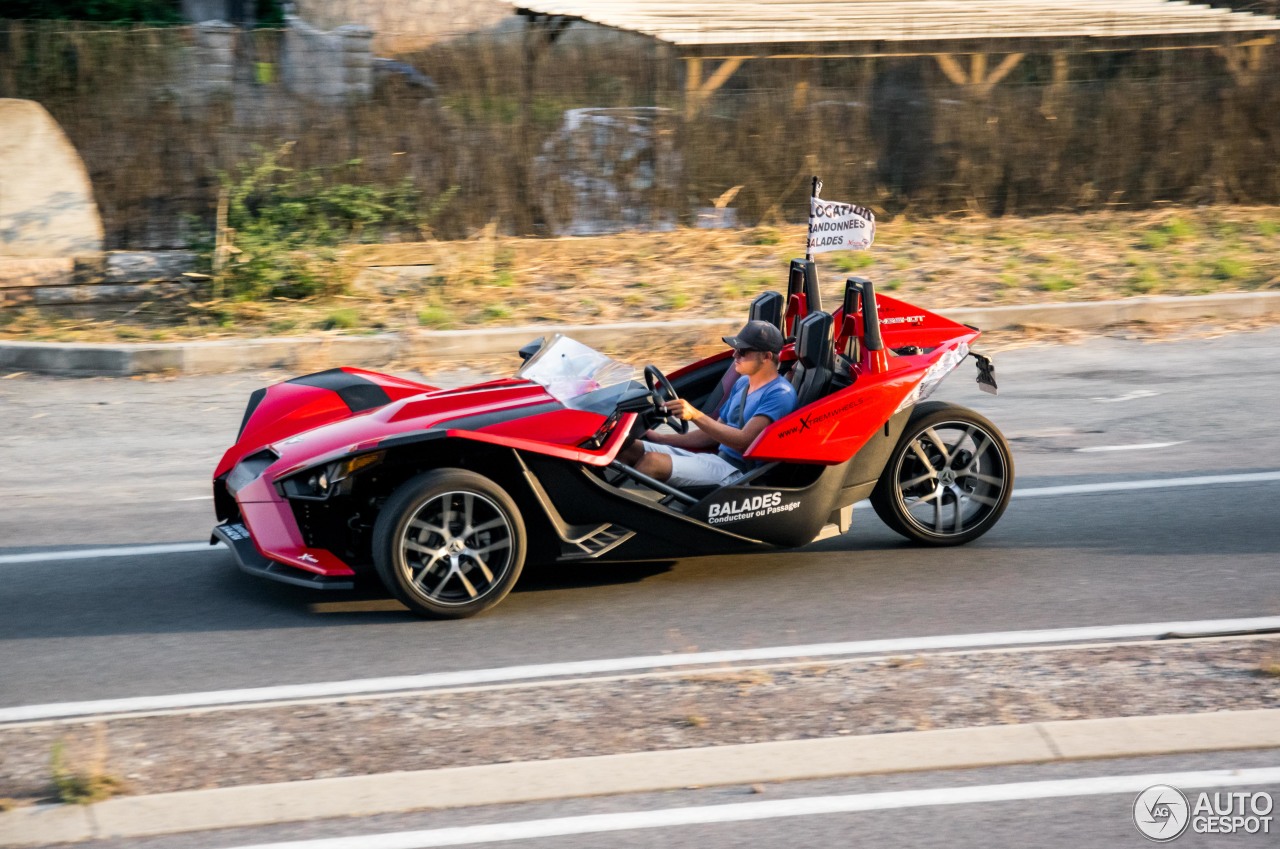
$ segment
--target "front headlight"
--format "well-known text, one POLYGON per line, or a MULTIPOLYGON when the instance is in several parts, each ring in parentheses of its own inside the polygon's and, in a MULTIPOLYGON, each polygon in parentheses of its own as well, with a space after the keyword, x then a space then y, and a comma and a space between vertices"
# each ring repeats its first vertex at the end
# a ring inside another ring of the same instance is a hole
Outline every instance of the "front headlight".
POLYGON ((359 455, 330 463, 324 466, 305 470, 281 481, 281 487, 285 497, 309 500, 322 500, 349 490, 342 484, 359 471, 378 465, 385 457, 385 452, 375 452, 367 454, 359 455))

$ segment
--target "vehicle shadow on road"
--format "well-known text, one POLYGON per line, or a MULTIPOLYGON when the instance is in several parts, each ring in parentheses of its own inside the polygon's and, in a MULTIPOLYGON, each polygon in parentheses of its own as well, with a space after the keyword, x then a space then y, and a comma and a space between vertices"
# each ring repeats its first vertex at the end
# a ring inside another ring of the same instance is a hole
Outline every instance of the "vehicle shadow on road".
POLYGON ((563 564, 539 564, 526 566, 512 593, 516 593, 607 586, 639 582, 658 575, 670 572, 677 563, 673 560, 601 564, 592 562, 563 564))

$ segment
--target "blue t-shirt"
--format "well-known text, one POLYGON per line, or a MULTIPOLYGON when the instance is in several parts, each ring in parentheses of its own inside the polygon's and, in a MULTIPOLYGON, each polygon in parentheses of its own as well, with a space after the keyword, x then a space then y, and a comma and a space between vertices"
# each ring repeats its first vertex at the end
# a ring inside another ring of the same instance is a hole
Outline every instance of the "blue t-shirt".
MULTIPOLYGON (((780 375, 758 390, 748 392, 749 378, 745 375, 738 378, 734 384, 729 397, 722 409, 720 420, 728 425, 741 430, 754 416, 765 416, 773 422, 794 411, 797 401, 794 387, 780 375), (745 394, 745 405, 742 399, 745 394)), ((737 466, 745 462, 741 453, 722 445, 718 451, 737 466)))

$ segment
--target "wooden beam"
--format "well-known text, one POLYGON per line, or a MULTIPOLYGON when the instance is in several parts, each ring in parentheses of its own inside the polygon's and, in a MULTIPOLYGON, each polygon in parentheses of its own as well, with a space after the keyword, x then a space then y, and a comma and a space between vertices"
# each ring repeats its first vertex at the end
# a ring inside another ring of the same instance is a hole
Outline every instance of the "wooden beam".
POLYGON ((750 57, 736 56, 722 60, 710 77, 703 81, 702 76, 703 71, 701 58, 696 56, 686 56, 685 107, 685 118, 689 119, 694 118, 708 98, 725 83, 741 66, 750 57))
POLYGON ((1069 55, 1064 52, 1056 52, 1052 54, 1052 86, 1059 87, 1063 86, 1069 81, 1070 67, 1069 55))
POLYGON ((1004 59, 980 84, 980 94, 985 97, 990 95, 995 86, 1007 76, 1022 60, 1026 55, 1022 53, 1007 54, 1004 59))
POLYGON ((995 86, 1009 74, 1026 56, 1022 53, 1012 53, 1006 55, 999 65, 988 73, 988 58, 986 54, 971 54, 967 73, 954 56, 947 54, 936 55, 936 60, 943 73, 956 85, 964 87, 972 87, 979 96, 986 97, 990 95, 995 86))
POLYGON ((1250 87, 1257 82, 1265 65, 1267 47, 1274 45, 1275 41, 1272 37, 1229 46, 1221 46, 1214 48, 1214 52, 1225 60, 1228 69, 1239 85, 1250 87))
POLYGON ((938 64, 944 74, 955 84, 959 86, 965 86, 969 84, 969 76, 952 55, 946 54, 942 54, 935 57, 938 64))
POLYGON ((980 86, 984 84, 986 79, 987 65, 987 58, 986 54, 979 53, 970 55, 970 71, 969 76, 971 84, 980 86))

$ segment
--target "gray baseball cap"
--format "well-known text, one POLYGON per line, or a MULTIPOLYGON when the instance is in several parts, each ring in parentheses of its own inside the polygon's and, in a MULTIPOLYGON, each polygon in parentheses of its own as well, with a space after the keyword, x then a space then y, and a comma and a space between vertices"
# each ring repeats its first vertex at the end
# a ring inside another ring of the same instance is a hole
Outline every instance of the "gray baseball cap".
POLYGON ((776 354, 780 352, 784 343, 784 338, 781 332, 776 326, 769 322, 761 320, 753 320, 746 323, 736 336, 722 337, 726 344, 735 349, 749 349, 768 352, 776 354))

